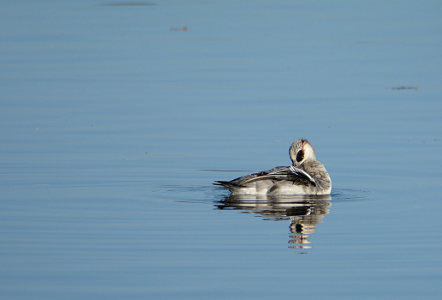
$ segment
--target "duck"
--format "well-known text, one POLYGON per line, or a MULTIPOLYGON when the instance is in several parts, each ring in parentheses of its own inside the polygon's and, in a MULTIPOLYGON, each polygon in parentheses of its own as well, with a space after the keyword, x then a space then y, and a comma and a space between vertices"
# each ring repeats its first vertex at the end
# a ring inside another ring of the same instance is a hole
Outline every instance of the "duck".
POLYGON ((216 181, 214 185, 220 185, 228 189, 232 195, 265 195, 269 196, 292 195, 329 195, 331 192, 332 184, 331 179, 324 165, 316 159, 316 153, 313 147, 307 139, 297 139, 291 145, 289 149, 289 155, 292 162, 291 166, 278 166, 269 170, 262 171, 236 178, 230 181, 216 181))

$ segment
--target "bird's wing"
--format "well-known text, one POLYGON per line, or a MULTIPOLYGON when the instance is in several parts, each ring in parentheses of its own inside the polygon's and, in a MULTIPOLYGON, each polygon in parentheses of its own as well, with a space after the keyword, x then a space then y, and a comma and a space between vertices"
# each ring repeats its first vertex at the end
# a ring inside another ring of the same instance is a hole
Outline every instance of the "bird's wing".
POLYGON ((295 182, 299 182, 310 183, 316 186, 316 183, 313 177, 303 170, 290 165, 289 167, 277 167, 273 169, 256 173, 233 180, 232 182, 241 186, 251 182, 262 180, 287 180, 295 182))
POLYGON ((316 186, 316 182, 314 178, 310 176, 307 172, 301 169, 297 168, 293 166, 289 166, 290 170, 293 174, 298 176, 307 178, 312 184, 316 186))

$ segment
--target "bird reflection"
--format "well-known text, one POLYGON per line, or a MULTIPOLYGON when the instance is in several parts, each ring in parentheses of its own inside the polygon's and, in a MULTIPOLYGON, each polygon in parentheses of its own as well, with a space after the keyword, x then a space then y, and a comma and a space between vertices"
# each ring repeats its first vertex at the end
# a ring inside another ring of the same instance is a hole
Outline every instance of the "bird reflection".
POLYGON ((217 207, 222 210, 226 209, 241 210, 247 213, 254 213, 259 215, 265 220, 290 220, 289 248, 302 249, 311 249, 312 245, 309 239, 316 229, 316 225, 322 223, 323 216, 329 213, 331 196, 330 195, 318 196, 303 196, 279 197, 240 195, 230 195, 218 203, 217 207))

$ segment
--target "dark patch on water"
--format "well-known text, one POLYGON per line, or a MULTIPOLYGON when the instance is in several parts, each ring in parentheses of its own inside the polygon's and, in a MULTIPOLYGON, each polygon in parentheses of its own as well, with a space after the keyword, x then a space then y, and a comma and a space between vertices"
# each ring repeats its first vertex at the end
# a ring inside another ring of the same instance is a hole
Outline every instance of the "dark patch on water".
POLYGON ((418 90, 418 87, 416 86, 399 86, 395 87, 392 87, 392 90, 418 90))
POLYGON ((133 1, 125 2, 121 1, 118 1, 114 2, 105 2, 98 4, 101 6, 119 6, 117 7, 126 6, 154 6, 158 5, 157 3, 141 1, 133 1))
POLYGON ((214 173, 223 172, 228 172, 226 173, 233 172, 239 172, 243 173, 248 172, 255 172, 251 170, 241 169, 202 169, 199 171, 206 172, 216 172, 214 173))

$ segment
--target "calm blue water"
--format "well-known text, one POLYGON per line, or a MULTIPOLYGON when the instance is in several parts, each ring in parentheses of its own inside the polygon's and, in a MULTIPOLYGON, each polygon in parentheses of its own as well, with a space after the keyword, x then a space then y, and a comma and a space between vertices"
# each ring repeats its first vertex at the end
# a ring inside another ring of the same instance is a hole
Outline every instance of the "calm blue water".
POLYGON ((442 296, 442 193, 442 18, 442 6, 439 1, 371 1, 364 4, 345 1, 171 1, 140 2, 106 1, 1 1, 0 6, 0 298, 11 299, 205 299, 291 297, 343 299, 367 298, 438 299, 442 296), (331 199, 307 200, 291 204, 278 201, 244 201, 228 198, 228 192, 211 184, 215 180, 227 180, 258 170, 289 164, 288 147, 298 137, 308 138, 332 176, 334 188, 331 199))

